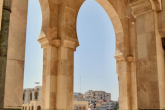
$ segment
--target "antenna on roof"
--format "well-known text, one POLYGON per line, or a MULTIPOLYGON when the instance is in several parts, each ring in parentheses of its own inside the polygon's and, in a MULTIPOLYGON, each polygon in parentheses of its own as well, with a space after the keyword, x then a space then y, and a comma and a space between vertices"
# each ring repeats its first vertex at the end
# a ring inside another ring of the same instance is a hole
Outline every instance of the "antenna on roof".
POLYGON ((81 74, 80 76, 80 94, 81 92, 81 74))

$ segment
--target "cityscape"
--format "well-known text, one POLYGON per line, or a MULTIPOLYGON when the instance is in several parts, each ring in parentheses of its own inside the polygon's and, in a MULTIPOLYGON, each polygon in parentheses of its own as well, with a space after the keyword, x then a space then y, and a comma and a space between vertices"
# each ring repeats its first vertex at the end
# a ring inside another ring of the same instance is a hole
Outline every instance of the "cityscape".
MULTIPOLYGON (((111 98, 111 93, 107 93, 104 91, 98 91, 88 90, 88 91, 83 94, 84 93, 74 93, 73 100, 74 106, 74 110, 89 110, 87 109, 91 107, 89 106, 92 106, 92 109, 90 110, 118 110, 119 108, 119 102, 117 101, 112 101, 111 98)), ((23 99, 22 110, 27 110, 31 109, 32 110, 41 110, 42 106, 42 86, 37 86, 34 88, 28 88, 23 90, 23 99)))

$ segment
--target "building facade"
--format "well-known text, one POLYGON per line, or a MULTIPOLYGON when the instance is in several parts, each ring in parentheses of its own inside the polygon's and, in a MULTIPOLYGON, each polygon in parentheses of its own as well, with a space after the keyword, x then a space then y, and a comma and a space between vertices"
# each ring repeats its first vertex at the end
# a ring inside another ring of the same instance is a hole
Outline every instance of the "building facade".
POLYGON ((23 104, 26 104, 31 102, 32 101, 41 101, 42 99, 42 86, 37 86, 34 88, 30 88, 24 89, 23 94, 23 104))
POLYGON ((86 94, 78 93, 74 93, 74 101, 87 101, 88 103, 88 107, 91 103, 93 105, 93 109, 91 110, 99 110, 97 109, 102 110, 114 110, 115 106, 119 107, 118 106, 118 102, 116 101, 112 101, 111 98, 111 93, 107 93, 104 91, 96 91, 90 90, 86 92, 84 93, 86 94))
MULTIPOLYGON (((27 88, 23 90, 23 99, 22 110, 41 110, 42 104, 41 106, 42 96, 42 86, 37 86, 34 88, 27 88)), ((86 99, 82 97, 84 97, 83 94, 79 93, 74 93, 74 109, 77 110, 88 110, 88 102, 86 101, 84 100, 86 99)))
POLYGON ((84 97, 86 101, 88 101, 89 106, 91 103, 94 107, 92 108, 96 108, 96 104, 98 100, 101 100, 105 102, 110 102, 111 100, 111 93, 107 93, 104 91, 94 91, 90 90, 86 92, 85 91, 84 97))

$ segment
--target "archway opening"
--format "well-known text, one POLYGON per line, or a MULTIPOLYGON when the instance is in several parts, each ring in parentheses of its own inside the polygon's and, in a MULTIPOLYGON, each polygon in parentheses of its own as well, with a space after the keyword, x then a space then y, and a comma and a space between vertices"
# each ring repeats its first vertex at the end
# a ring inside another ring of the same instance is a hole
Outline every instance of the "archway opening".
POLYGON ((95 109, 96 108, 98 107, 96 105, 99 100, 102 100, 101 105, 102 106, 106 106, 107 109, 113 109, 111 106, 111 102, 114 101, 114 102, 118 102, 119 95, 118 84, 118 77, 116 73, 116 61, 114 57, 115 53, 115 43, 116 45, 115 38, 115 32, 111 21, 108 15, 101 5, 96 2, 97 1, 91 0, 86 0, 81 7, 78 14, 77 21, 77 32, 79 43, 80 46, 76 49, 75 55, 74 74, 74 92, 77 92, 74 97, 77 97, 79 101, 87 101, 89 106, 91 103, 95 109), (79 96, 76 95, 79 93, 79 96))
POLYGON ((38 105, 37 110, 41 110, 41 106, 39 106, 38 105))
MULTIPOLYGON (((42 96, 41 95, 38 91, 38 89, 43 88, 41 87, 42 83, 42 79, 43 63, 43 51, 41 48, 41 46, 38 41, 38 38, 40 34, 42 22, 42 16, 41 9, 40 5, 39 0, 29 0, 28 3, 28 10, 27 25, 26 40, 25 57, 24 82, 24 93, 23 104, 27 104, 27 103, 35 100, 36 101, 41 101, 41 98, 37 98, 42 96)), ((32 108, 33 110, 33 107, 32 108)))

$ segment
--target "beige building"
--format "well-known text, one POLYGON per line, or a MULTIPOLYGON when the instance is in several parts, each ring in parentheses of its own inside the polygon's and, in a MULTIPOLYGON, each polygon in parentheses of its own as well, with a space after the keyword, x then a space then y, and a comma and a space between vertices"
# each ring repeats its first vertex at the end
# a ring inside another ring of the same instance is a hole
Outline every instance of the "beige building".
MULTIPOLYGON (((114 27, 116 42, 115 40, 116 48, 115 54, 116 64, 116 68, 119 81, 119 103, 120 109, 130 109, 128 110, 137 109, 165 109, 165 54, 165 0, 94 0, 99 3, 107 13, 114 27)), ((38 40, 43 48, 43 59, 42 103, 42 109, 74 109, 73 93, 74 77, 74 53, 79 45, 79 41, 76 30, 76 22, 79 10, 85 0, 39 0, 40 2, 42 14, 42 26, 41 33, 38 40), (52 100, 55 104, 50 104, 52 100)), ((0 25, 1 23, 0 51, 0 109, 21 109, 22 105, 23 83, 24 70, 25 50, 27 19, 28 0, 0 0, 0 25)))
MULTIPOLYGON (((34 88, 28 88, 24 89, 23 95, 23 99, 22 110, 41 110, 42 104, 42 86, 37 86, 34 88)), ((84 100, 83 99, 83 94, 79 93, 74 93, 74 109, 79 110, 88 110, 88 102, 84 100), (81 99, 83 100, 80 100, 81 99)))
POLYGON ((42 86, 37 86, 34 88, 28 88, 23 90, 23 104, 26 104, 31 102, 32 101, 41 101, 42 99, 42 86))
POLYGON ((77 110, 88 110, 88 102, 86 101, 74 101, 74 109, 77 110))
POLYGON ((42 101, 31 101, 27 103, 22 105, 22 110, 41 110, 42 105, 41 102, 42 101))

